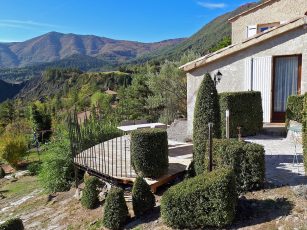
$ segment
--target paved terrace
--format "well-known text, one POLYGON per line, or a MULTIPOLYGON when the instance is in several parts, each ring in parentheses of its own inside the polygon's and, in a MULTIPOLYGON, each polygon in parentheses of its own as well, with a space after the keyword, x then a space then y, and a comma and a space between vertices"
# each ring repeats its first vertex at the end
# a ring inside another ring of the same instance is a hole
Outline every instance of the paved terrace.
POLYGON ((299 155, 298 159, 300 163, 293 165, 293 158, 295 150, 295 146, 291 138, 292 137, 285 138, 275 137, 263 135, 258 135, 260 136, 250 137, 244 140, 263 145, 265 149, 266 171, 266 178, 268 182, 278 185, 287 185, 294 186, 303 184, 307 185, 307 176, 305 176, 302 153, 303 152, 301 143, 297 145, 297 151, 299 155))

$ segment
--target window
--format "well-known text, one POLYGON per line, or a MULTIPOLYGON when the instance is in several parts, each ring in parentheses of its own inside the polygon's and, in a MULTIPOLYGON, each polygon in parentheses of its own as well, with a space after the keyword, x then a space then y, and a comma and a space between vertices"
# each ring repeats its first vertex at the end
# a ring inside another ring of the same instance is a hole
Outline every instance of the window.
POLYGON ((257 25, 257 33, 261 33, 270 29, 276 27, 280 25, 280 22, 275 22, 277 23, 260 24, 257 25))

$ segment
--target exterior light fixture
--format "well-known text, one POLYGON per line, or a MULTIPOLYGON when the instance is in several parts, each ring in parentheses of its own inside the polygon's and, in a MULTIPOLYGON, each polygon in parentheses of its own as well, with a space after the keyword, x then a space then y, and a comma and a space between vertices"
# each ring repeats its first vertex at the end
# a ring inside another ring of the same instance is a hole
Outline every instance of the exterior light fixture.
POLYGON ((214 76, 215 87, 218 83, 220 83, 221 80, 223 75, 222 74, 219 70, 218 71, 214 76))

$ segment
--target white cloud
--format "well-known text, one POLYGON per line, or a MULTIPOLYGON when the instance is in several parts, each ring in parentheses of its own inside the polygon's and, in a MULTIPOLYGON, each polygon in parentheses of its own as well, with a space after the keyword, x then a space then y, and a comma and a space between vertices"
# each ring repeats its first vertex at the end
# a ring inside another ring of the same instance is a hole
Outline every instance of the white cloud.
POLYGON ((17 28, 29 29, 36 28, 54 28, 59 27, 59 26, 51 24, 46 23, 42 23, 29 20, 18 20, 4 19, 0 19, 0 27, 17 28))
POLYGON ((210 9, 221 9, 227 7, 227 4, 225 3, 220 2, 220 3, 204 2, 199 2, 201 1, 197 2, 197 4, 205 8, 210 9))

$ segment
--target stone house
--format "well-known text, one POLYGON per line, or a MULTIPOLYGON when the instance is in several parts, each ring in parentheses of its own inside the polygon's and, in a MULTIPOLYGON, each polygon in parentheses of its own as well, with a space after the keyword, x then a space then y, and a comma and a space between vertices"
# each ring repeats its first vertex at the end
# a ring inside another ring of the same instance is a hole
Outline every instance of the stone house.
POLYGON ((221 80, 217 85, 218 92, 250 91, 248 90, 260 91, 262 95, 263 113, 263 119, 265 123, 280 123, 284 122, 287 99, 289 95, 295 95, 307 92, 307 0, 268 0, 259 4, 255 7, 234 17, 229 20, 232 26, 232 44, 229 46, 214 53, 209 54, 179 67, 187 73, 187 91, 188 135, 192 135, 194 107, 198 89, 206 73, 210 73, 213 78, 219 71, 222 75, 221 80))

